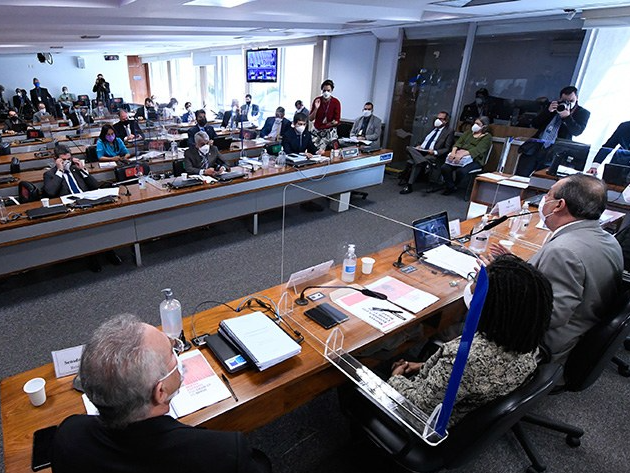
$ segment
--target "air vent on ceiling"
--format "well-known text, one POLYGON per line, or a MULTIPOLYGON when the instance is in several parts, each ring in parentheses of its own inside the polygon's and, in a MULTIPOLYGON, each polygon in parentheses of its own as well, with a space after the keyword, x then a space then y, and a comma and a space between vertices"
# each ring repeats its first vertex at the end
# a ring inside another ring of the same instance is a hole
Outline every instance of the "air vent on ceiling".
POLYGON ((364 25, 374 23, 376 22, 376 20, 362 19, 360 20, 354 20, 346 22, 346 24, 359 25, 364 25))
POLYGON ((440 6, 454 7, 458 8, 482 6, 489 5, 518 1, 520 0, 439 0, 441 1, 432 2, 433 5, 440 6))
POLYGON ((101 36, 99 35, 83 35, 79 38, 84 39, 100 39, 101 36))
POLYGON ((50 49, 62 49, 65 47, 63 46, 50 46, 50 49))

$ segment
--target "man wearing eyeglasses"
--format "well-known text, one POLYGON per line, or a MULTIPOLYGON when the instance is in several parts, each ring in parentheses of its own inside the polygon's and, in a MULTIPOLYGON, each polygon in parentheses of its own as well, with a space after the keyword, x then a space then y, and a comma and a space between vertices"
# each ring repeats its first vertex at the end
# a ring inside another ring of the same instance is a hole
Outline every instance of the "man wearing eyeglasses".
POLYGON ((52 468, 54 473, 77 472, 107 473, 126 472, 145 473, 188 471, 236 472, 270 472, 268 461, 263 454, 251 450, 242 434, 233 432, 217 432, 188 426, 168 416, 170 400, 177 394, 184 376, 176 353, 181 344, 175 344, 162 332, 130 315, 121 315, 107 322, 97 329, 91 340, 85 347, 81 358, 80 377, 82 386, 88 398, 99 410, 99 416, 73 415, 62 422, 55 436, 52 454, 52 468))

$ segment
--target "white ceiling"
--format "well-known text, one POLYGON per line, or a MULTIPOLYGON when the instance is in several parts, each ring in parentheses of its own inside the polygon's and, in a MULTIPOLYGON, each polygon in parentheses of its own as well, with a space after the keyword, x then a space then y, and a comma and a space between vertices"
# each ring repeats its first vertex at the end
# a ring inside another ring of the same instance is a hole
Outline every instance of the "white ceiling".
MULTIPOLYGON (((323 35, 335 35, 358 31, 376 31, 390 27, 490 19, 548 15, 562 13, 564 9, 577 9, 579 16, 581 11, 630 5, 630 1, 600 0, 471 0, 476 3, 495 3, 486 5, 459 7, 440 5, 442 0, 348 0, 334 1, 288 0, 189 0, 0 0, 0 54, 46 52, 126 54, 150 55, 168 52, 280 41, 323 35), (232 7, 198 5, 240 5, 232 7), (80 36, 100 36, 92 39, 80 36)), ((458 0, 447 3, 464 4, 466 0, 458 0)))

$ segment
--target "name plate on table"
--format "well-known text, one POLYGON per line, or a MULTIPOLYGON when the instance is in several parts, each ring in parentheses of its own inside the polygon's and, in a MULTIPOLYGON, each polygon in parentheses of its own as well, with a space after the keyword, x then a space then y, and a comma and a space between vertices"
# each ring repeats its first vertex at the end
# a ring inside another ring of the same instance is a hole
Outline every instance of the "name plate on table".
POLYGON ((84 345, 82 345, 51 352, 56 376, 58 378, 76 374, 79 370, 81 358, 84 345))
POLYGON ((341 149, 341 157, 344 159, 353 158, 359 156, 359 150, 356 146, 351 148, 345 148, 341 149))

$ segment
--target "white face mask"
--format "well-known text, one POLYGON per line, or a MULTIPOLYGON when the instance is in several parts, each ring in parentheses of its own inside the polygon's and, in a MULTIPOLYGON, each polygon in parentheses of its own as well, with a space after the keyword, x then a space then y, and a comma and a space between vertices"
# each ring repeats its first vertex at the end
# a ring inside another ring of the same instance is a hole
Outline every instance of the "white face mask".
POLYGON ((199 151, 204 154, 208 154, 210 148, 209 144, 205 144, 199 148, 199 151))
POLYGON ((325 99, 329 99, 332 95, 332 92, 328 91, 324 91, 323 90, 322 95, 325 99))
POLYGON ((434 127, 436 128, 440 128, 444 123, 438 118, 436 118, 434 122, 434 127))
POLYGON ((181 382, 183 382, 184 376, 184 369, 183 364, 179 357, 177 357, 177 363, 176 367, 180 377, 180 387, 168 396, 167 401, 171 401, 179 392, 181 386, 181 382))
POLYGON ((463 296, 464 302, 467 308, 470 309, 470 304, 472 300, 473 297, 472 286, 474 282, 475 281, 471 281, 465 286, 463 296))
POLYGON ((191 113, 192 111, 191 107, 189 107, 186 109, 188 113, 191 113))
POLYGON ((546 226, 546 218, 553 214, 555 212, 552 212, 546 215, 544 213, 544 208, 545 204, 549 202, 555 201, 558 199, 550 199, 548 202, 546 199, 546 195, 544 195, 539 202, 538 211, 541 222, 546 226))
POLYGON ((363 110, 362 112, 362 116, 365 117, 370 117, 372 115, 372 111, 370 110, 363 110))
POLYGON ((305 126, 303 125, 299 125, 301 126, 296 126, 295 128, 298 133, 301 134, 305 131, 305 126))
POLYGON ((64 160, 63 165, 64 171, 69 171, 71 167, 72 163, 71 160, 64 160))
POLYGON ((281 123, 282 119, 283 118, 277 117, 275 119, 276 124, 277 123, 281 123))
POLYGON ((471 129, 473 133, 477 133, 481 131, 483 127, 482 127, 475 123, 476 124, 473 124, 471 129))

